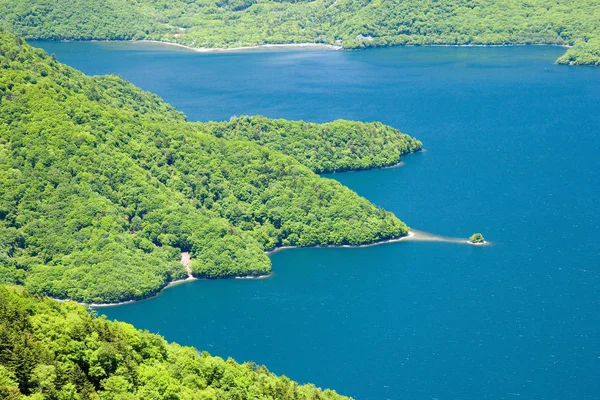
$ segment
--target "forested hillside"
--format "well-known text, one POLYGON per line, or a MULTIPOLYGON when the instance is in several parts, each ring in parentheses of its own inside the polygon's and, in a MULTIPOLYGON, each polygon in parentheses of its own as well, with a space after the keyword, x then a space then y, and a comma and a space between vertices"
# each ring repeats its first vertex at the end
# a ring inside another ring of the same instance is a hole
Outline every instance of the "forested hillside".
POLYGON ((138 330, 129 324, 107 321, 105 317, 95 318, 82 306, 33 297, 13 288, 0 287, 0 386, 0 398, 9 400, 76 399, 126 400, 143 399, 218 400, 235 399, 307 400, 348 399, 330 390, 322 390, 310 385, 300 385, 284 376, 275 376, 264 367, 252 363, 238 364, 233 359, 224 360, 204 352, 200 354, 196 349, 166 342, 162 337, 138 330))
POLYGON ((421 142, 390 127, 380 123, 365 123, 342 120, 322 124, 308 123, 301 121, 275 120, 262 117, 239 117, 227 122, 211 123, 205 124, 209 132, 216 136, 228 139, 249 140, 289 155, 318 173, 353 170, 390 166, 398 163, 402 155, 421 150, 423 146, 421 142))
MULTIPOLYGON (((184 116, 152 94, 146 93, 117 77, 89 77, 60 63, 9 33, 0 33, 0 282, 22 284, 35 293, 90 302, 111 302, 148 297, 172 281, 187 276, 179 260, 181 251, 191 251, 193 275, 210 278, 268 274, 271 264, 264 251, 283 245, 361 244, 403 236, 409 229, 392 214, 376 207, 336 181, 321 178, 292 157, 248 141, 219 138, 205 133, 217 126, 185 122, 184 116)), ((277 142, 299 159, 310 159, 290 146, 299 131, 277 142)), ((379 126, 393 151, 395 138, 407 139, 397 131, 379 126)), ((369 140, 353 147, 359 156, 347 159, 361 160, 368 156, 369 140)), ((352 132, 347 130, 334 136, 335 141, 352 132)), ((327 150, 334 155, 342 146, 334 145, 327 150)), ((329 139, 322 137, 314 146, 324 146, 329 139)), ((225 134, 230 123, 223 123, 225 134)), ((376 149, 386 152, 380 143, 376 149)), ((310 153, 310 145, 301 150, 310 153)), ((380 141, 374 133, 373 142, 380 141)))
POLYGON ((600 5, 597 0, 376 0, 190 0, 113 0, 109 2, 60 0, 0 0, 0 24, 27 38, 62 39, 154 39, 183 44, 194 47, 234 47, 276 43, 319 43, 336 44, 348 48, 412 44, 417 45, 441 44, 452 45, 558 44, 563 45, 576 45, 576 49, 568 51, 559 63, 600 64, 597 41, 600 37, 600 5))

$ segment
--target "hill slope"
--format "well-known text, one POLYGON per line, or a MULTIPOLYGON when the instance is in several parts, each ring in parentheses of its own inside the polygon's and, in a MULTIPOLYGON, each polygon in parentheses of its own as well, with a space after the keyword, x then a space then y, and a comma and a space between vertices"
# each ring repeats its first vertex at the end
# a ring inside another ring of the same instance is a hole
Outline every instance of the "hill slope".
POLYGON ((348 399, 330 390, 320 390, 311 385, 299 385, 284 376, 275 376, 264 367, 252 363, 238 364, 233 359, 224 360, 205 353, 199 354, 195 349, 166 342, 162 337, 138 330, 129 324, 107 321, 105 317, 95 318, 82 307, 72 303, 59 304, 55 301, 41 299, 0 286, 0 398, 13 400, 38 399, 179 399, 183 400, 250 399, 305 400, 348 399))
POLYGON ((390 166, 399 163, 401 156, 422 149, 421 142, 390 127, 380 123, 365 123, 343 120, 320 124, 280 119, 275 120, 258 116, 233 118, 230 122, 209 123, 204 125, 208 132, 218 137, 236 140, 248 140, 292 156, 304 165, 319 173, 334 172, 390 166))
MULTIPOLYGON (((0 32, 0 251, 0 282, 23 284, 35 293, 90 302, 111 302, 148 297, 172 281, 186 276, 185 268, 179 263, 180 252, 191 251, 193 259, 191 265, 194 276, 212 278, 264 274, 270 272, 270 261, 263 251, 284 245, 362 244, 403 236, 409 229, 392 214, 376 207, 337 182, 321 178, 293 158, 248 141, 226 140, 206 133, 212 127, 186 121, 183 115, 157 98, 116 77, 89 77, 48 57, 42 50, 34 49, 15 36, 0 32)), ((370 143, 366 141, 357 147, 363 160, 370 143)), ((329 138, 321 136, 314 145, 325 144, 329 138)), ((282 141, 288 145, 295 140, 293 135, 282 141)), ((405 138, 393 129, 391 137, 405 138)))
POLYGON ((429 44, 457 45, 462 44, 494 45, 517 44, 544 44, 577 45, 577 49, 560 58, 561 63, 600 64, 597 45, 587 43, 600 40, 600 6, 596 0, 500 0, 409 0, 314 0, 141 0, 134 2, 123 0, 100 2, 89 0, 74 2, 67 0, 33 0, 25 2, 17 0, 0 0, 0 24, 27 38, 62 39, 155 39, 183 44, 194 47, 234 47, 276 43, 318 43, 341 44, 345 49, 404 44, 424 45, 429 44))

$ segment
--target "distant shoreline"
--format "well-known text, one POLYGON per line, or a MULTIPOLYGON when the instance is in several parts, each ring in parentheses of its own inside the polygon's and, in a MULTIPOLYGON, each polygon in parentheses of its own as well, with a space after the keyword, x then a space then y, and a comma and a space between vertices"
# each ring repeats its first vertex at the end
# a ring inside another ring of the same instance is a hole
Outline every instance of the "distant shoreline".
POLYGON ((118 43, 145 44, 152 44, 177 47, 191 51, 202 53, 244 52, 249 50, 272 49, 290 50, 299 49, 309 49, 338 51, 343 50, 350 51, 382 48, 405 47, 503 47, 514 47, 541 46, 571 48, 572 46, 565 44, 536 43, 530 44, 523 43, 507 44, 398 44, 382 46, 373 46, 361 48, 344 48, 343 46, 321 43, 313 43, 309 42, 301 43, 283 43, 242 46, 226 48, 222 47, 194 47, 174 42, 147 39, 137 40, 103 40, 99 39, 85 40, 68 40, 70 39, 59 40, 37 39, 41 40, 67 42, 95 42, 118 43))
MULTIPOLYGON (((72 42, 96 42, 119 43, 144 44, 153 44, 178 47, 192 51, 202 53, 238 52, 241 52, 249 50, 268 49, 304 49, 327 50, 336 51, 343 50, 343 47, 328 44, 316 43, 301 43, 279 44, 268 44, 249 46, 244 46, 227 48, 217 47, 213 48, 205 47, 195 47, 184 45, 179 43, 156 40, 145 40, 74 40, 72 42)), ((62 40, 62 42, 71 42, 71 40, 62 40)))
POLYGON ((135 43, 150 43, 166 45, 171 45, 183 48, 197 52, 232 52, 266 48, 277 48, 284 49, 288 48, 292 49, 299 48, 307 48, 329 50, 337 51, 343 49, 342 47, 328 44, 312 43, 303 43, 281 44, 268 44, 249 46, 245 46, 226 48, 221 48, 193 47, 177 43, 168 42, 153 40, 139 40, 130 42, 135 43))
POLYGON ((433 44, 417 45, 411 44, 403 45, 381 46, 384 47, 517 47, 536 46, 559 47, 567 48, 571 48, 574 46, 563 44, 558 44, 538 43, 530 44, 520 43, 515 44, 498 44, 500 45, 492 44, 433 44))

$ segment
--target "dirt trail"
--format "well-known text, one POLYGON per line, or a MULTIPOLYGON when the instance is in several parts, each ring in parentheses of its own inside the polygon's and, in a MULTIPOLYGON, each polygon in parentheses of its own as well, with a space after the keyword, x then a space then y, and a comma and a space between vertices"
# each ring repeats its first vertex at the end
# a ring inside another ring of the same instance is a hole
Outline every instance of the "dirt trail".
POLYGON ((191 256, 189 252, 182 252, 181 255, 181 263, 186 269, 188 275, 188 279, 193 279, 193 277, 191 267, 191 256))

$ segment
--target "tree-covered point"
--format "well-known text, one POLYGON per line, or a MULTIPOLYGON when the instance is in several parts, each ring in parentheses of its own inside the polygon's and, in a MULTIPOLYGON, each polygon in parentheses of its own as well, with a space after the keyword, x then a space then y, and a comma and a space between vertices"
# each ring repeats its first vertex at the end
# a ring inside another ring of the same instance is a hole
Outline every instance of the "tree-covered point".
POLYGON ((290 156, 248 141, 222 139, 206 133, 213 127, 185 121, 184 116, 159 99, 116 77, 90 77, 60 63, 11 34, 0 32, 0 281, 25 285, 31 292, 89 302, 111 302, 148 297, 172 281, 187 276, 179 260, 181 251, 190 251, 193 257, 191 265, 194 276, 211 278, 268 274, 271 262, 263 252, 285 244, 294 246, 360 244, 404 236, 409 229, 393 215, 377 207, 334 180, 324 179, 290 156))
POLYGON ((345 48, 358 48, 395 45, 480 45, 543 44, 576 45, 561 62, 584 64, 598 64, 597 46, 588 46, 589 41, 600 40, 600 6, 597 0, 437 0, 388 0, 378 1, 356 0, 319 0, 311 1, 255 0, 113 0, 109 2, 57 0, 0 0, 0 24, 27 38, 60 39, 154 39, 197 47, 234 47, 278 43, 324 43, 341 45, 345 48))
POLYGON ((73 303, 61 303, 28 295, 21 290, 0 285, 0 398, 10 400, 82 400, 87 399, 110 400, 163 399, 196 400, 258 399, 273 400, 322 400, 349 399, 331 390, 323 390, 311 385, 300 385, 284 376, 275 376, 264 367, 251 363, 240 364, 231 359, 225 360, 194 349, 167 342, 160 336, 141 331, 126 323, 108 321, 105 317, 97 318, 83 307, 73 303))
POLYGON ((593 65, 600 66, 600 36, 592 38, 588 41, 582 41, 578 42, 563 55, 558 59, 558 63, 562 64, 577 65, 593 65))
POLYGON ((478 244, 485 243, 485 240, 482 234, 480 233, 475 233, 469 238, 469 242, 471 243, 478 244))
POLYGON ((322 124, 308 123, 301 121, 275 120, 262 117, 239 117, 228 122, 210 123, 205 125, 214 136, 228 139, 252 141, 291 156, 317 173, 363 169, 388 166, 398 163, 402 155, 421 150, 422 146, 421 142, 389 126, 379 123, 366 123, 342 120, 322 124))

